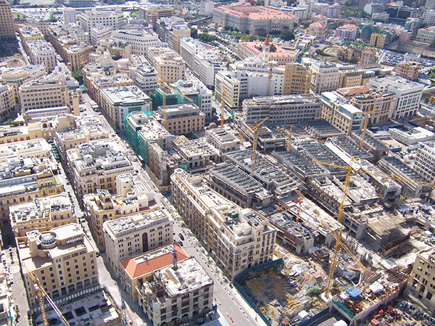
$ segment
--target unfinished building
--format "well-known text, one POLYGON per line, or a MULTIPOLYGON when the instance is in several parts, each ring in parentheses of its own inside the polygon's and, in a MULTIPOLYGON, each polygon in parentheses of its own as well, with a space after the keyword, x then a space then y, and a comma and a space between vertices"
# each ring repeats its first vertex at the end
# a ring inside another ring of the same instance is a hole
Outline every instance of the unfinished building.
MULTIPOLYGON (((257 180, 268 190, 273 192, 278 199, 289 195, 294 190, 298 188, 300 183, 298 179, 291 171, 280 164, 278 162, 275 158, 257 153, 256 156, 253 176, 257 180)), ((250 175, 252 163, 252 150, 244 150, 240 151, 228 153, 225 155, 232 163, 246 173, 250 175)))
MULTIPOLYGON (((373 137, 369 131, 365 134, 363 145, 363 148, 369 152, 372 156, 372 161, 375 162, 379 161, 381 158, 388 154, 389 149, 388 146, 376 138, 373 137)), ((361 140, 362 136, 362 131, 353 131, 350 137, 356 141, 359 144, 361 140)))
POLYGON ((214 166, 205 177, 208 184, 211 188, 238 205, 244 208, 251 208, 258 209, 269 206, 273 199, 272 193, 263 188, 260 182, 245 173, 240 169, 232 164, 224 162, 214 166))
POLYGON ((378 162, 379 166, 389 174, 391 174, 402 186, 402 195, 413 198, 421 198, 428 197, 432 189, 421 184, 422 183, 429 183, 429 181, 427 180, 413 169, 404 163, 396 157, 392 156, 388 156, 383 158, 378 162))
POLYGON ((210 129, 206 131, 207 135, 207 140, 212 146, 218 150, 220 155, 223 155, 223 153, 238 150, 240 149, 240 140, 230 133, 224 128, 217 128, 215 129, 210 129))
POLYGON ((294 151, 289 151, 273 152, 272 154, 278 161, 280 163, 286 166, 293 172, 302 180, 305 180, 309 177, 316 177, 329 175, 330 173, 326 168, 326 166, 319 164, 314 164, 311 159, 306 153, 299 151, 292 150, 294 151))
POLYGON ((325 144, 327 147, 331 149, 332 145, 338 148, 342 151, 346 153, 351 157, 361 159, 371 160, 373 158, 371 154, 357 145, 349 136, 337 136, 330 138, 325 144))
POLYGON ((305 129, 310 135, 319 139, 325 139, 331 137, 342 135, 344 134, 343 132, 331 124, 327 121, 322 119, 318 120, 315 120, 304 123, 305 129))

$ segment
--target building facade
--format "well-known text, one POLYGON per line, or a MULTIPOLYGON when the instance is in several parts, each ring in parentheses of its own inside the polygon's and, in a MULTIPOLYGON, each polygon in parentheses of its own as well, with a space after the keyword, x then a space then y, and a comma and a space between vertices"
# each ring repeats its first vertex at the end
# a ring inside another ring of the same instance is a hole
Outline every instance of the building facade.
POLYGON ((6 0, 0 0, 0 22, 1 20, 0 29, 0 39, 14 39, 16 38, 15 31, 15 26, 12 13, 11 8, 9 4, 6 0))
POLYGON ((416 159, 414 163, 414 169, 420 174, 424 177, 431 182, 435 182, 435 146, 428 144, 421 144, 421 147, 418 149, 416 159))

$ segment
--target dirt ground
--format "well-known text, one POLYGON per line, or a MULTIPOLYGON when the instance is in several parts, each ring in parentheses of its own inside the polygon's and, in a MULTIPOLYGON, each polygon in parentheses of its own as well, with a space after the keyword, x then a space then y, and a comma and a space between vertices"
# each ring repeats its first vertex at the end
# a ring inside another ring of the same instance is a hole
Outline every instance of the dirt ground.
POLYGON ((25 61, 20 53, 17 53, 12 56, 0 57, 0 67, 5 67, 10 68, 22 66, 26 65, 25 61))

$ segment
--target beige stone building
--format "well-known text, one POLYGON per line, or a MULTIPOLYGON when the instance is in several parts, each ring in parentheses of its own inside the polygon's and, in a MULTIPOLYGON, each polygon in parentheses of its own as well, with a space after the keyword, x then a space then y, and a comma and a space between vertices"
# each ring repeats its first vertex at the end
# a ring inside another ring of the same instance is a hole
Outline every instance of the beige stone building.
POLYGON ((155 326, 169 325, 174 324, 176 325, 193 321, 206 317, 213 307, 213 282, 194 257, 192 257, 155 272, 147 278, 147 280, 139 290, 139 305, 147 316, 155 326))
POLYGON ((0 126, 0 144, 13 143, 27 141, 39 138, 52 139, 54 135, 54 129, 51 125, 51 123, 41 123, 33 123, 26 126, 19 126, 15 127, 5 126, 0 126))
POLYGON ((28 232, 26 237, 18 238, 17 240, 19 256, 27 296, 30 308, 34 308, 38 306, 38 301, 36 297, 34 283, 30 275, 31 272, 50 297, 55 300, 78 292, 99 285, 98 274, 98 270, 96 262, 96 251, 83 232, 79 224, 68 224, 55 228, 51 229, 51 231, 42 233, 35 231, 28 232))
POLYGON ((0 0, 0 23, 1 21, 0 28, 0 39, 14 39, 16 38, 15 31, 15 26, 12 13, 11 8, 9 4, 6 0, 0 0))
POLYGON ((9 207, 11 224, 15 237, 25 237, 28 232, 33 231, 46 232, 53 228, 64 225, 77 222, 73 206, 66 192, 60 194, 41 198, 35 198, 29 202, 11 206, 9 207))
POLYGON ((158 78, 167 83, 171 83, 176 82, 180 80, 185 80, 185 67, 186 65, 183 59, 177 53, 172 51, 170 53, 169 51, 159 56, 154 58, 155 65, 154 66, 156 70, 158 78))
POLYGON ((205 125, 205 114, 194 104, 184 104, 180 105, 170 105, 165 108, 160 107, 157 113, 156 118, 167 131, 172 134, 188 134, 192 132, 203 130, 205 125))
POLYGON ((309 24, 308 33, 309 36, 313 36, 320 41, 325 39, 327 30, 327 26, 323 23, 319 21, 309 24))
POLYGON ((285 65, 284 80, 283 91, 283 95, 300 94, 308 94, 310 85, 308 78, 307 69, 304 65, 296 63, 289 63, 285 65))
POLYGON ((272 260, 276 234, 276 230, 269 225, 269 221, 250 208, 243 209, 225 198, 205 185, 201 176, 190 176, 185 170, 178 169, 171 175, 172 195, 172 203, 191 228, 192 232, 196 234, 211 256, 222 268, 231 280, 240 273, 248 268, 265 263, 272 260))
POLYGON ((177 257, 177 263, 188 258, 188 256, 177 242, 176 243, 158 248, 139 255, 133 258, 127 259, 121 262, 120 278, 122 287, 131 298, 133 301, 137 302, 140 288, 146 281, 149 276, 156 271, 162 268, 167 267, 173 264, 173 252, 176 251, 177 257))
POLYGON ((147 8, 140 8, 140 12, 141 18, 144 18, 150 26, 155 27, 156 23, 160 20, 160 18, 166 17, 170 17, 174 15, 174 8, 173 8, 169 6, 156 6, 158 5, 147 8))
POLYGON ((172 226, 173 222, 170 220, 169 215, 162 210, 157 210, 149 212, 135 214, 127 217, 122 217, 112 220, 104 222, 103 227, 107 260, 114 271, 119 277, 122 269, 121 262, 125 260, 162 246, 172 244, 173 240, 173 230, 172 226))
POLYGON ((397 64, 395 70, 396 75, 405 78, 409 80, 416 81, 418 78, 420 67, 420 63, 414 62, 403 62, 397 64))
POLYGON ((435 313, 435 283, 433 275, 433 271, 435 267, 435 249, 433 248, 426 249, 419 252, 413 265, 410 275, 407 287, 405 291, 408 295, 412 296, 414 300, 418 300, 419 304, 422 304, 426 307, 433 313, 435 313))
POLYGON ((313 61, 310 67, 311 79, 311 89, 315 94, 319 94, 326 91, 333 91, 339 88, 340 76, 339 70, 336 64, 328 62, 313 61))
POLYGON ((15 100, 13 87, 12 87, 8 85, 1 85, 0 83, 0 118, 4 118, 10 115, 15 109, 15 100))
POLYGON ((80 145, 76 148, 67 150, 67 167, 70 173, 71 181, 76 193, 80 198, 87 193, 94 193, 99 189, 105 189, 112 193, 116 191, 116 177, 121 174, 133 172, 133 167, 130 162, 121 150, 120 145, 108 139, 103 140, 95 140, 80 145))
POLYGON ((125 216, 148 213, 159 210, 159 206, 155 201, 153 193, 147 193, 143 185, 139 182, 134 182, 132 174, 124 174, 118 175, 116 179, 116 194, 110 194, 106 189, 99 189, 94 193, 88 194, 83 197, 84 208, 89 221, 89 226, 97 244, 102 247, 105 245, 105 241, 103 229, 103 223, 109 221, 125 216))
POLYGON ((382 48, 384 48, 386 44, 386 42, 387 36, 384 34, 372 33, 370 39, 369 45, 373 47, 382 48))

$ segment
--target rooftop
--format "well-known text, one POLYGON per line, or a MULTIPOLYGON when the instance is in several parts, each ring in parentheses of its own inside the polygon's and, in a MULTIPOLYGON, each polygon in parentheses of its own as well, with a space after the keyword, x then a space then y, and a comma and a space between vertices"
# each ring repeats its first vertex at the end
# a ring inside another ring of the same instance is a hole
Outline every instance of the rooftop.
POLYGON ((162 223, 164 221, 169 221, 169 216, 162 210, 158 210, 142 214, 137 214, 126 217, 122 217, 117 219, 105 222, 106 227, 111 231, 115 237, 121 234, 128 232, 134 231, 138 231, 144 228, 147 228, 153 225, 162 223))
POLYGON ((102 90, 102 96, 106 96, 110 101, 116 105, 130 105, 136 103, 142 103, 151 102, 151 98, 136 86, 122 86, 120 87, 112 87, 106 88, 102 90))

